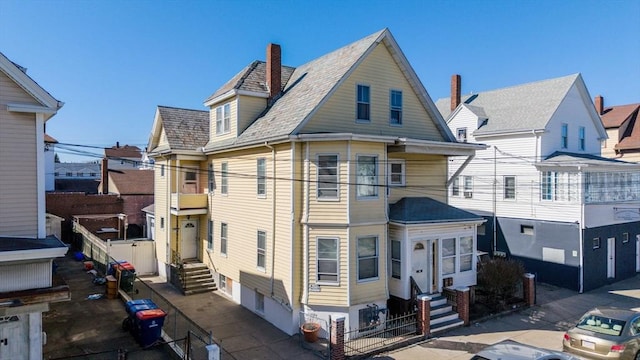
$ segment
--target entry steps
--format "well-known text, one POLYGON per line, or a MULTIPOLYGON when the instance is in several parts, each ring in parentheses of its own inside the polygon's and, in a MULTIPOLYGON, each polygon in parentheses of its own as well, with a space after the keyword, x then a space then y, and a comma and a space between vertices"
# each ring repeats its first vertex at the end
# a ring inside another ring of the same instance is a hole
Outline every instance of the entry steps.
POLYGON ((447 330, 458 327, 462 327, 465 323, 459 317, 458 313, 453 311, 452 305, 447 304, 447 298, 439 294, 433 294, 430 303, 430 331, 431 335, 447 330))
POLYGON ((203 263, 192 261, 183 263, 184 281, 182 284, 182 290, 185 295, 189 295, 217 290, 217 285, 209 268, 203 263))

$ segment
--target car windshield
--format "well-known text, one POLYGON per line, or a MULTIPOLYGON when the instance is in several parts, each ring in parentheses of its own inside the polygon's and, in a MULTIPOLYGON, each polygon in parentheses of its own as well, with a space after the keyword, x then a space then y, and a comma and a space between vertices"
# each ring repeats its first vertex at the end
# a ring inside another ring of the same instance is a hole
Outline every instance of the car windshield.
POLYGON ((603 334, 616 336, 620 336, 625 325, 625 321, 606 317, 598 315, 588 314, 581 319, 576 328, 578 328, 603 334))

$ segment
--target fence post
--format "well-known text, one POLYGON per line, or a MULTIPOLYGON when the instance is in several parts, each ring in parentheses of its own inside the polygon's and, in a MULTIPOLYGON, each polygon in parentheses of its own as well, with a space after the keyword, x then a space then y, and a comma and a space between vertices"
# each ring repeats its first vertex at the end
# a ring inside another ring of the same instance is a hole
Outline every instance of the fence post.
POLYGON ((524 298, 527 306, 531 306, 535 305, 535 275, 530 273, 525 273, 523 280, 523 286, 524 298))
POLYGON ((417 296, 418 307, 417 320, 417 330, 418 334, 423 336, 426 339, 430 334, 430 301, 433 299, 428 295, 423 294, 417 296))
POLYGON ((463 320, 465 326, 469 326, 470 298, 470 287, 461 287, 456 289, 456 297, 457 311, 461 320, 463 320))
POLYGON ((345 338, 345 317, 341 317, 332 321, 331 328, 330 353, 330 360, 345 360, 345 350, 344 346, 345 338))

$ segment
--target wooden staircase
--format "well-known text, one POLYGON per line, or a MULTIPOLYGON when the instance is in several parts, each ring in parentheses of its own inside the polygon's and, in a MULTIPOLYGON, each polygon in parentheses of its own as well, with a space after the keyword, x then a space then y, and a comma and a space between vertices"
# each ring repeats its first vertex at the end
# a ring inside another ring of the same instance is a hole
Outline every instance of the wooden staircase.
POLYGON ((182 290, 185 295, 189 295, 217 290, 217 285, 209 268, 201 262, 190 261, 183 263, 181 280, 182 290))
POLYGON ((439 294, 434 294, 430 303, 430 329, 431 335, 464 325, 464 321, 459 318, 459 314, 453 311, 452 306, 447 303, 447 298, 439 294))

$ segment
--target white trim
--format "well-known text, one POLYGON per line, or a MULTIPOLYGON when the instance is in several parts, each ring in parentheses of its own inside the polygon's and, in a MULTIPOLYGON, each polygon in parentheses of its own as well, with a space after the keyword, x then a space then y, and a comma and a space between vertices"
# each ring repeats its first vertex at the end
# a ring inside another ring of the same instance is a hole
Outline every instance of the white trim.
POLYGON ((387 178, 389 187, 402 187, 406 186, 406 166, 405 159, 396 159, 390 158, 386 161, 387 165, 387 178), (402 169, 401 170, 401 179, 400 183, 394 183, 391 181, 392 175, 392 164, 400 164, 402 169))
POLYGON ((37 113, 36 116, 35 127, 36 149, 36 160, 37 194, 36 192, 37 200, 37 222, 38 230, 37 228, 38 238, 42 238, 46 237, 46 209, 45 186, 45 177, 44 132, 44 115, 41 113, 37 113))
POLYGON ((362 235, 356 237, 356 243, 355 241, 356 249, 356 283, 365 283, 369 282, 378 281, 381 279, 380 268, 380 235, 362 235), (378 276, 364 279, 360 279, 359 268, 359 262, 360 258, 358 257, 359 239, 371 238, 371 237, 375 238, 376 243, 376 254, 375 256, 377 260, 376 263, 377 275, 378 276))
POLYGON ((355 122, 359 124, 370 124, 371 122, 371 86, 370 84, 358 82, 359 83, 356 83, 355 93, 356 91, 355 98, 355 122), (358 89, 360 86, 369 88, 369 100, 367 104, 369 105, 369 119, 360 119, 358 115, 358 107, 360 103, 358 99, 358 89))
POLYGON ((240 95, 250 96, 264 98, 266 99, 270 97, 268 93, 243 90, 233 89, 216 97, 208 100, 204 102, 204 105, 208 107, 222 101, 226 100, 235 96, 240 95))
POLYGON ((7 110, 11 112, 35 113, 40 113, 50 115, 56 114, 58 110, 47 107, 28 104, 22 104, 12 103, 7 105, 7 110))
POLYGON ((340 237, 336 236, 315 236, 316 243, 315 250, 315 279, 315 283, 319 285, 340 286, 341 275, 340 270, 341 269, 340 262, 340 237), (318 253, 319 246, 318 245, 320 239, 329 240, 336 240, 336 267, 337 265, 336 273, 337 277, 336 281, 323 281, 319 280, 319 271, 318 262, 320 259, 318 253))
POLYGON ((355 184, 356 190, 356 200, 360 201, 375 200, 380 199, 380 183, 379 178, 381 173, 380 168, 380 155, 375 153, 371 154, 361 154, 357 153, 356 156, 356 164, 355 162, 356 170, 355 184), (375 157, 376 175, 375 173, 376 182, 374 186, 375 190, 375 195, 367 196, 359 196, 357 188, 359 186, 358 179, 358 174, 357 169, 359 157, 375 157))
POLYGON ((22 262, 28 260, 51 259, 64 256, 69 249, 65 246, 55 248, 37 249, 24 250, 12 251, 0 251, 0 263, 5 264, 9 262, 22 262))
POLYGON ((340 177, 340 153, 315 153, 316 163, 316 192, 315 197, 317 201, 322 202, 328 201, 331 202, 340 202, 340 184, 342 183, 340 177), (336 156, 336 162, 336 196, 334 197, 320 197, 318 193, 319 193, 319 171, 320 173, 319 158, 321 156, 336 156))
POLYGON ((206 208, 202 209, 197 209, 177 210, 171 207, 170 214, 173 215, 177 216, 196 215, 202 215, 207 214, 208 210, 206 208))

